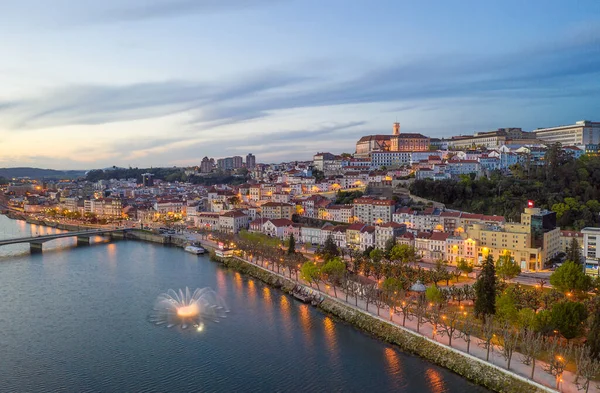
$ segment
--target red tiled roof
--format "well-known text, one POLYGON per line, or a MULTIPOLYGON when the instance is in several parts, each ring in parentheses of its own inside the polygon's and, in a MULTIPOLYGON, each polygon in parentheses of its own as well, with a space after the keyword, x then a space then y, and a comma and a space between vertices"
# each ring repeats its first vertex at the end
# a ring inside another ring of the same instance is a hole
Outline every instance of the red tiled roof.
POLYGON ((446 241, 446 240, 450 235, 450 233, 442 232, 435 232, 431 234, 430 240, 439 241, 446 241))
POLYGON ((294 223, 290 220, 286 219, 271 219, 267 221, 270 221, 274 226, 278 227, 282 227, 291 225, 294 223))
POLYGON ((367 232, 369 233, 373 233, 375 231, 375 227, 373 226, 366 226, 362 228, 361 233, 367 232))
POLYGON ((492 216, 484 215, 483 218, 483 220, 488 221, 494 221, 501 222, 505 222, 505 217, 503 216, 492 216))
POLYGON ((266 207, 282 207, 286 206, 288 207, 292 207, 292 205, 287 203, 277 202, 268 202, 264 204, 261 206, 266 207))
POLYGON ((389 222, 382 224, 378 225, 378 227, 389 228, 400 228, 405 226, 405 224, 402 224, 394 222, 389 222))
POLYGON ((561 236, 566 237, 575 237, 579 238, 583 237, 583 233, 577 231, 567 230, 561 230, 561 236))
POLYGON ((484 217, 485 216, 481 214, 463 213, 461 218, 466 219, 473 219, 482 220, 484 217))
POLYGON ((235 218, 240 217, 247 216, 246 214, 240 211, 237 211, 233 210, 235 211, 230 211, 222 214, 222 216, 227 217, 233 217, 235 218))
POLYGON ((440 217, 452 217, 457 218, 461 216, 461 212, 449 212, 445 211, 440 214, 440 217))
POLYGON ((374 140, 390 140, 392 136, 393 135, 371 135, 367 136, 363 136, 358 142, 358 143, 362 142, 366 142, 374 140))
POLYGON ((365 224, 360 222, 356 222, 347 227, 347 230, 358 230, 358 231, 362 230, 365 226, 365 224))

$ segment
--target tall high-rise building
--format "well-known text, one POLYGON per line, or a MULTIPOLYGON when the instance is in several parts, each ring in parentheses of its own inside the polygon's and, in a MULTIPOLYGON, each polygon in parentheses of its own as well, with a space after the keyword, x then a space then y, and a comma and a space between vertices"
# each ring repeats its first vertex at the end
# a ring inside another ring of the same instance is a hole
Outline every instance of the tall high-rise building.
POLYGON ((249 153, 246 157, 246 168, 249 170, 253 170, 256 165, 256 160, 255 156, 251 153, 249 153))
POLYGON ((207 158, 209 157, 204 157, 201 162, 200 167, 200 172, 203 173, 211 173, 214 165, 214 160, 207 158))
POLYGON ((153 180, 154 174, 150 173, 145 173, 143 174, 142 175, 142 185, 148 187, 152 187, 153 185, 153 180))
POLYGON ((236 156, 232 157, 232 168, 234 169, 241 168, 243 165, 243 158, 240 156, 236 156))

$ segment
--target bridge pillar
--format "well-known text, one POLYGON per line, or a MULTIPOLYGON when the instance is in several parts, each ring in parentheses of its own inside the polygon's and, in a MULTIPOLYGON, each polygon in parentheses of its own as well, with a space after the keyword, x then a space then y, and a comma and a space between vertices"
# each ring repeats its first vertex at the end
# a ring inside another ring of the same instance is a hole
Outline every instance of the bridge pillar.
POLYGON ((111 239, 112 240, 116 240, 125 239, 125 233, 124 231, 120 231, 118 232, 111 232, 109 235, 111 239))
POLYGON ((30 251, 32 254, 35 253, 41 253, 43 248, 43 243, 35 242, 30 242, 30 251))
POLYGON ((90 245, 90 237, 84 236, 77 236, 77 245, 80 246, 90 245))

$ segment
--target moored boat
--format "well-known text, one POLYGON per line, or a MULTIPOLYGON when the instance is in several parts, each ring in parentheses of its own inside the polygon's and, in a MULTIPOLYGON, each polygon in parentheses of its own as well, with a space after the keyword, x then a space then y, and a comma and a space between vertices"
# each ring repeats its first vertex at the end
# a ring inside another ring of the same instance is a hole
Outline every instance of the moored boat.
POLYGON ((204 254, 205 253, 205 249, 201 247, 191 245, 184 248, 185 251, 191 253, 198 255, 204 254))

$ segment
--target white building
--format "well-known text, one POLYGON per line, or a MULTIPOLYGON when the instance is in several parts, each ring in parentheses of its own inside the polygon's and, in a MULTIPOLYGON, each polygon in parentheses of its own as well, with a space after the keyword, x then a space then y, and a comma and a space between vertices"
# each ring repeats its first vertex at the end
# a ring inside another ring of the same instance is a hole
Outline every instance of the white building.
POLYGON ((600 228, 591 227, 587 227, 581 230, 583 234, 583 255, 585 262, 585 267, 588 274, 596 275, 600 275, 599 263, 600 253, 597 248, 598 244, 600 241, 600 228))
POLYGON ((405 165, 410 165, 412 158, 412 152, 404 151, 400 151, 396 152, 373 152, 371 155, 371 168, 379 168, 383 166, 388 167, 399 167, 405 165))
POLYGON ((219 230, 229 233, 238 233, 242 229, 248 229, 250 218, 249 216, 240 211, 231 211, 224 213, 219 216, 219 230))
POLYGON ((564 146, 569 145, 581 145, 600 144, 600 122, 594 122, 583 120, 575 123, 576 124, 547 128, 540 128, 535 130, 536 137, 541 140, 548 143, 560 143, 564 146))

